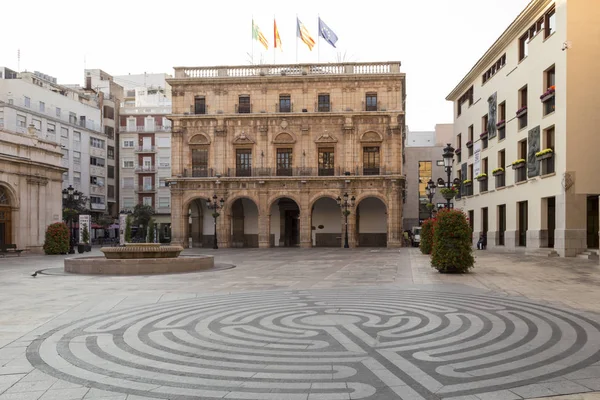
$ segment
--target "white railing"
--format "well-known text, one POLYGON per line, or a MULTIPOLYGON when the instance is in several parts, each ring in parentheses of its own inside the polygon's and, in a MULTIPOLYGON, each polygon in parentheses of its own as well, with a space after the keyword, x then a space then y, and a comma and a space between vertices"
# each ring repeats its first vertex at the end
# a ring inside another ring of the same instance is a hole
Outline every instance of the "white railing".
POLYGON ((401 62, 397 61, 391 62, 346 63, 332 64, 298 64, 276 65, 232 66, 210 67, 175 67, 175 79, 186 78, 212 78, 235 77, 267 76, 296 75, 348 75, 381 74, 399 74, 401 62))

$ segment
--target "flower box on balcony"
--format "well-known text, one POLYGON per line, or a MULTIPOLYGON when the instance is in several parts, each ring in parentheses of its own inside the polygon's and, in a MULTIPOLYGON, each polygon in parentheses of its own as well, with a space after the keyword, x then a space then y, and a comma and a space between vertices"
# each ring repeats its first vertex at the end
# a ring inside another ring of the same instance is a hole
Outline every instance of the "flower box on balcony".
POLYGON ((472 181, 469 179, 466 180, 464 180, 463 183, 466 187, 467 186, 472 185, 472 181))
POLYGON ((457 148, 455 151, 455 153, 456 155, 461 154, 462 151, 461 148, 457 148))
POLYGON ((501 120, 503 121, 499 121, 496 125, 496 128, 499 129, 503 128, 505 125, 506 121, 505 120, 501 120))
POLYGON ((486 139, 488 136, 488 132, 486 131, 487 132, 482 132, 480 135, 480 139, 486 139))
POLYGON ((516 169, 524 167, 526 163, 526 160, 524 159, 518 159, 511 164, 513 169, 516 169))
POLYGON ((551 86, 549 89, 540 96, 540 100, 543 102, 541 103, 545 102, 553 97, 554 97, 555 91, 555 86, 551 86))
POLYGON ((541 160, 545 159, 550 158, 553 156, 553 150, 549 148, 547 148, 536 153, 535 155, 537 160, 541 160))
POLYGON ((523 106, 525 107, 522 107, 516 111, 516 116, 519 117, 527 113, 527 106, 523 106))
POLYGON ((487 174, 483 173, 481 174, 480 174, 475 178, 479 181, 483 181, 488 179, 487 174))
POLYGON ((497 168, 493 170, 492 173, 494 176, 498 176, 504 174, 505 170, 502 168, 497 168))
POLYGON ((466 147, 471 148, 473 146, 473 142, 472 141, 469 141, 466 143, 466 147))

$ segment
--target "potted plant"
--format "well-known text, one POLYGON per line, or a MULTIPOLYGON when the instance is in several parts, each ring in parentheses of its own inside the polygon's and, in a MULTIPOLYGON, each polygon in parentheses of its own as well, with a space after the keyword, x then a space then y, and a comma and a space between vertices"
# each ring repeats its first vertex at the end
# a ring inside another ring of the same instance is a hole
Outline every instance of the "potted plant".
POLYGON ((553 97, 554 97, 555 91, 555 86, 553 85, 549 87, 547 91, 543 93, 540 97, 540 99, 542 103, 545 102, 553 97))
POLYGON ((516 116, 519 117, 527 113, 527 106, 524 106, 520 108, 516 111, 516 116))
POLYGON ((422 253, 427 255, 432 253, 431 252, 433 244, 433 232, 435 220, 433 219, 427 219, 422 223, 421 228, 420 241, 419 246, 422 253))
POLYGON ((502 169, 501 167, 499 168, 495 168, 492 172, 493 175, 496 176, 504 174, 505 171, 503 167, 502 169))
POLYGON ((124 236, 125 243, 127 243, 131 242, 132 236, 132 218, 131 214, 126 216, 126 223, 124 236))
POLYGON ((467 179, 463 181, 463 184, 466 186, 468 186, 472 184, 472 181, 469 179, 467 179))
POLYGON ((499 129, 504 127, 506 122, 507 121, 503 120, 496 123, 496 128, 499 129))
POLYGON ((525 166, 526 160, 524 159, 518 159, 514 161, 513 160, 512 165, 511 163, 513 169, 516 169, 521 168, 525 166))
POLYGON ((67 254, 69 250, 69 245, 70 235, 69 230, 66 224, 62 222, 54 223, 48 226, 45 236, 45 241, 43 247, 44 252, 48 255, 63 254, 67 254))
MULTIPOLYGON (((89 241, 90 237, 89 236, 89 232, 87 224, 84 223, 82 226, 82 238, 84 246, 84 251, 91 251, 91 246, 89 245, 89 241)), ((78 246, 78 252, 82 253, 79 250, 79 244, 78 246)))
POLYGON ((482 181, 487 180, 487 174, 483 173, 482 173, 478 175, 477 174, 476 178, 478 181, 482 181))
POLYGON ((547 158, 551 158, 553 155, 553 149, 549 148, 548 148, 540 151, 535 154, 537 160, 542 160, 547 158))
POLYGON ((464 273, 474 266, 474 262, 472 240, 472 231, 465 214, 459 210, 453 209, 444 209, 439 211, 434 222, 431 261, 431 265, 441 273, 464 273))
POLYGON ((458 190, 456 188, 452 187, 450 188, 444 188, 440 189, 440 192, 445 199, 450 200, 448 199, 452 199, 458 194, 458 190))
POLYGON ((426 206, 426 208, 430 211, 436 206, 432 203, 427 203, 426 206))
POLYGON ((486 130, 484 133, 483 131, 480 135, 480 138, 483 139, 484 139, 488 137, 488 133, 486 130))
POLYGON ((472 141, 468 141, 466 144, 467 147, 469 148, 473 146, 473 142, 472 141))
POLYGON ((80 255, 86 251, 86 247, 84 243, 78 243, 77 246, 77 250, 80 255))

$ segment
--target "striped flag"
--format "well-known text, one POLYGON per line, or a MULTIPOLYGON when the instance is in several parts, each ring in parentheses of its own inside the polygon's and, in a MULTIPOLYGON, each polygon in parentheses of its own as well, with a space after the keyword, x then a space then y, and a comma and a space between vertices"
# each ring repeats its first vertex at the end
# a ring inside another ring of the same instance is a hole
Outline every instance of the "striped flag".
POLYGON ((308 31, 298 18, 297 19, 297 37, 298 37, 308 46, 311 51, 315 44, 314 40, 310 35, 308 31))
POLYGON ((252 19, 252 38, 258 41, 268 50, 269 43, 268 42, 266 38, 262 33, 259 28, 254 22, 252 19))
POLYGON ((274 47, 280 49, 281 52, 282 50, 282 46, 280 36, 277 27, 275 19, 274 20, 274 47))

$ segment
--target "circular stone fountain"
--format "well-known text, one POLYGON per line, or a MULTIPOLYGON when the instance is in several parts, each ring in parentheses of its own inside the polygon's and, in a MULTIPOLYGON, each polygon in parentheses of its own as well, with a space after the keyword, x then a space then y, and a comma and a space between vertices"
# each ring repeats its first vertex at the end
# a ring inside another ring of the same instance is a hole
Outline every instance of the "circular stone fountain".
POLYGON ((180 256, 182 246, 168 245, 162 246, 156 243, 129 243, 122 247, 104 247, 99 249, 104 253, 104 257, 86 257, 68 258, 64 260, 64 271, 69 273, 88 274, 121 275, 135 275, 164 274, 182 272, 189 272, 214 268, 214 257, 208 255, 180 256))

